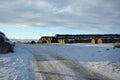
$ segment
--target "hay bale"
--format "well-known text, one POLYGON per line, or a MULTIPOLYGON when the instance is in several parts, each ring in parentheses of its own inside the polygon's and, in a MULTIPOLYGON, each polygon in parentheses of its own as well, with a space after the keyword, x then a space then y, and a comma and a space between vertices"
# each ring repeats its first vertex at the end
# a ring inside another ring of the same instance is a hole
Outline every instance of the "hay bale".
POLYGON ((42 43, 42 40, 40 39, 36 42, 38 43, 42 43))
POLYGON ((95 44, 96 42, 94 38, 92 38, 91 41, 92 44, 95 44))
POLYGON ((103 42, 101 38, 98 38, 97 43, 98 44, 102 44, 103 42))
POLYGON ((46 42, 47 44, 51 43, 51 40, 46 40, 46 42))
POLYGON ((58 39, 58 43, 63 44, 65 44, 65 40, 64 39, 60 39, 59 41, 58 39))
POLYGON ((51 36, 50 38, 49 36, 48 40, 52 40, 51 36))
POLYGON ((120 48, 120 42, 116 42, 114 45, 114 48, 120 48))

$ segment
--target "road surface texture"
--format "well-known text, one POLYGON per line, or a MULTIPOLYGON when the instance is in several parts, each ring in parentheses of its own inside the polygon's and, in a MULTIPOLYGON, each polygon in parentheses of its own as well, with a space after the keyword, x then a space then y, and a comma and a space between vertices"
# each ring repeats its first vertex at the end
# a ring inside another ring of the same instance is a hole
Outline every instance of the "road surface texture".
MULTIPOLYGON (((40 44, 24 44, 24 46, 22 47, 24 47, 34 56, 35 60, 32 61, 31 64, 33 68, 33 73, 35 77, 35 80, 110 80, 110 79, 100 74, 96 73, 95 72, 86 70, 82 65, 78 65, 77 60, 76 62, 69 59, 65 59, 58 55, 58 54, 51 51, 46 48, 42 47, 42 44, 40 47, 40 44)), ((62 54, 62 49, 61 52, 62 54)))

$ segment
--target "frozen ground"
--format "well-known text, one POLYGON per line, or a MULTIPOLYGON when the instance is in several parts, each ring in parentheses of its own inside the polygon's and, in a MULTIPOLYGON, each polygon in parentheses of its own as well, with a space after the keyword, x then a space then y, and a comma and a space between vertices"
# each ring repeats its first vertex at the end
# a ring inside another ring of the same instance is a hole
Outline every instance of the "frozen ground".
MULTIPOLYGON (((78 75, 84 72, 88 72, 87 76, 91 75, 95 76, 97 75, 92 73, 99 73, 105 76, 110 78, 112 80, 120 80, 120 49, 118 48, 113 48, 113 44, 98 44, 100 45, 94 44, 63 44, 65 45, 57 44, 32 44, 34 45, 28 44, 17 44, 17 46, 15 48, 15 53, 1 54, 0 55, 0 80, 33 80, 34 74, 33 74, 35 71, 35 77, 37 77, 36 80, 90 80, 88 79, 83 79, 85 78, 79 79, 78 75), (33 58, 31 55, 32 54, 36 59, 36 61, 32 61, 34 62, 32 63, 30 63, 33 58), (34 63, 36 64, 34 65, 33 63, 34 63), (83 69, 84 67, 84 70, 81 70, 83 69)), ((92 78, 95 80, 102 80, 104 79, 100 79, 92 78)))
MULTIPOLYGON (((58 61, 62 62, 63 60, 68 64, 71 61, 75 63, 81 67, 83 67, 88 70, 85 71, 91 73, 96 72, 108 77, 113 80, 119 80, 120 78, 120 49, 116 48, 113 48, 113 44, 94 44, 96 45, 90 44, 67 44, 63 45, 59 44, 38 44, 36 45, 31 45, 33 46, 27 45, 26 44, 27 49, 28 47, 31 53, 31 48, 35 48, 33 49, 36 51, 32 52, 35 56, 38 61, 37 61, 38 63, 36 64, 44 64, 44 61, 48 66, 48 63, 52 63, 50 65, 54 66, 56 69, 57 67, 55 65, 57 63, 54 61, 58 61), (52 56, 53 58, 50 57, 52 56), (52 64, 54 63, 54 65, 52 64)), ((61 73, 64 73, 64 69, 61 68, 61 73)), ((49 71, 47 72, 55 72, 53 71, 47 70, 49 71)), ((70 69, 68 72, 71 73, 70 69)), ((69 67, 72 65, 67 66, 69 67)), ((46 67, 45 65, 44 67, 46 67)), ((66 72, 65 74, 67 74, 66 72)))
POLYGON ((120 49, 118 48, 113 48, 113 44, 69 44, 61 45, 57 45, 53 44, 55 45, 51 45, 41 46, 48 49, 47 50, 51 51, 60 56, 64 58, 65 59, 72 60, 78 64, 79 62, 79 65, 83 65, 82 66, 90 71, 92 71, 96 72, 101 73, 101 74, 111 78, 112 79, 116 80, 120 80, 120 49))
POLYGON ((29 65, 29 60, 33 59, 32 58, 32 56, 24 49, 20 46, 17 45, 15 48, 15 53, 12 53, 0 54, 0 80, 28 80, 32 79, 32 77, 31 73, 32 75, 31 70, 32 70, 30 66, 29 67, 30 63, 29 65))

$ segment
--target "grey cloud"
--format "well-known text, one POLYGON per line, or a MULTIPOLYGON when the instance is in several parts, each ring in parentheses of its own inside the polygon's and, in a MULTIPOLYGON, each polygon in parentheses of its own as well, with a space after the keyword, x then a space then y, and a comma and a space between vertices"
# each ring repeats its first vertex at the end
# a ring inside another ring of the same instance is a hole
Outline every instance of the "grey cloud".
POLYGON ((96 32, 99 30, 111 29, 115 27, 117 28, 115 29, 120 29, 119 24, 120 26, 120 9, 119 11, 120 5, 119 7, 120 1, 118 0, 79 0, 0 0, 0 24, 18 24, 22 26, 24 23, 24 25, 32 27, 32 26, 43 27, 48 27, 59 28, 59 27, 75 29, 82 30, 95 30, 96 32))

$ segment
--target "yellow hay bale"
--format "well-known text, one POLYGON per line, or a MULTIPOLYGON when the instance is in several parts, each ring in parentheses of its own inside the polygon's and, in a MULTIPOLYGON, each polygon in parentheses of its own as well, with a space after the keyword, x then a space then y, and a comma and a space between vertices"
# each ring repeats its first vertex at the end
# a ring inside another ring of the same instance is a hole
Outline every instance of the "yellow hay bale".
POLYGON ((58 43, 63 44, 65 44, 65 40, 64 39, 60 39, 59 41, 58 39, 58 43))
POLYGON ((102 44, 103 42, 101 38, 98 38, 97 43, 98 44, 102 44))
POLYGON ((42 43, 42 40, 39 39, 37 43, 42 43))
POLYGON ((48 40, 52 40, 52 38, 48 38, 48 40))
POLYGON ((46 42, 47 44, 51 43, 51 40, 46 40, 46 42))
POLYGON ((42 41, 45 41, 47 39, 45 38, 41 38, 42 41))
POLYGON ((96 43, 94 38, 92 38, 91 41, 92 44, 95 44, 96 43))

